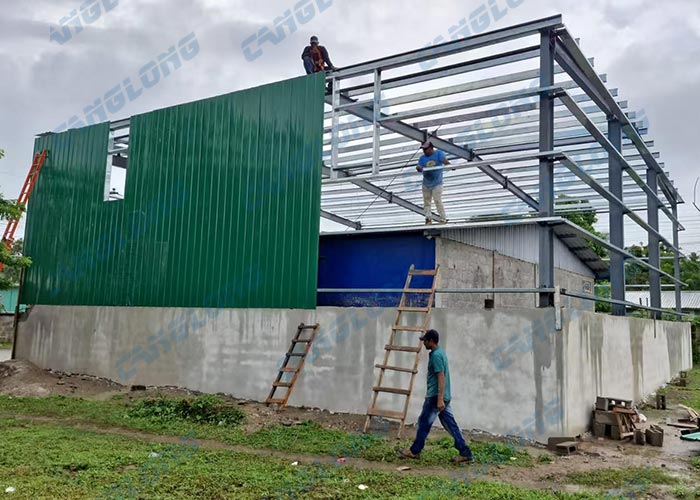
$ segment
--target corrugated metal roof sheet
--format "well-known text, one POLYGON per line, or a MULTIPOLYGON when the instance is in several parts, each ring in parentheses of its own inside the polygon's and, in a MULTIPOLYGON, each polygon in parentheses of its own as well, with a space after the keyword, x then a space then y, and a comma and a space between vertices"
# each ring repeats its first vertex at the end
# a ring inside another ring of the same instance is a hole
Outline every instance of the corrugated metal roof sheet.
MULTIPOLYGON (((700 291, 681 291, 681 308, 684 310, 700 310, 700 291)), ((650 305, 650 295, 648 291, 626 291, 626 300, 630 302, 647 306, 650 305)), ((676 305, 674 291, 661 291, 661 302, 662 308, 668 308, 673 309, 676 305)))

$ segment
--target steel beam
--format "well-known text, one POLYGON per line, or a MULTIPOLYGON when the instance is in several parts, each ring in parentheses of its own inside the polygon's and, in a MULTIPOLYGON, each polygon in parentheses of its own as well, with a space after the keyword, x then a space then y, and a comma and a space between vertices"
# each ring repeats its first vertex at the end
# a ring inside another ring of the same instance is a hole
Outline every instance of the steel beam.
MULTIPOLYGON (((625 262, 623 256, 612 252, 610 262, 611 298, 620 301, 625 301, 625 262)), ((624 248, 624 212, 622 207, 610 200, 609 205, 609 230, 611 243, 620 248, 624 248)), ((609 188, 611 193, 623 203, 623 190, 622 165, 618 158, 612 155, 608 155, 609 161, 608 170, 609 188)), ((622 131, 620 121, 611 118, 608 122, 608 135, 611 145, 622 154, 622 131)), ((612 304, 612 314, 618 316, 626 316, 626 306, 619 304, 612 304)))
POLYGON ((321 217, 343 225, 347 226, 356 230, 361 230, 362 226, 360 222, 355 222, 322 209, 321 210, 321 217))
POLYGON ((562 16, 560 15, 550 17, 461 39, 392 56, 387 57, 342 68, 333 72, 334 77, 340 79, 352 78, 373 72, 377 67, 384 70, 395 68, 455 54, 462 52, 537 34, 541 30, 562 27, 562 16))
POLYGON ((593 234, 570 221, 565 219, 561 219, 558 224, 567 226, 567 229, 571 230, 589 241, 597 243, 608 250, 612 253, 618 253, 626 258, 626 260, 634 261, 641 266, 651 271, 654 271, 674 282, 679 284, 682 286, 687 286, 687 284, 679 280, 657 267, 653 266, 648 262, 641 258, 639 258, 622 248, 617 247, 613 245, 608 241, 593 234))
MULTIPOLYGON (((483 172, 504 188, 510 191, 517 197, 525 203, 535 209, 539 209, 539 203, 525 192, 511 182, 493 167, 482 162, 478 167, 483 172)), ((469 150, 438 137, 431 136, 430 139, 436 148, 445 152, 470 161, 473 159, 473 152, 469 150)), ((425 136, 423 131, 400 121, 391 121, 393 122, 383 123, 383 127, 420 142, 424 142, 425 136)), ((354 108, 351 113, 370 122, 372 121, 374 114, 372 106, 354 108)), ((354 102, 351 98, 346 97, 341 94, 340 97, 343 102, 347 103, 354 102)))
MULTIPOLYGON (((623 156, 615 148, 607 138, 581 109, 566 91, 561 91, 557 96, 589 132, 606 150, 610 155, 614 155, 621 163, 627 173, 640 187, 649 197, 655 199, 656 206, 662 210, 671 221, 678 221, 658 197, 658 192, 652 188, 632 170, 623 156)), ((651 167, 650 170, 657 171, 651 167)), ((646 163, 647 159, 643 154, 646 163)), ((656 160, 654 160, 657 166, 656 160)))
MULTIPOLYGON (((673 239, 675 248, 673 257, 674 265, 674 275, 677 281, 674 284, 675 306, 676 313, 682 313, 682 307, 681 288, 679 284, 681 277, 680 260, 679 243, 678 224, 673 222, 673 239)), ((677 202, 671 202, 672 210, 677 219, 677 202)))
POLYGON ((656 171, 661 179, 661 188, 668 201, 675 200, 682 203, 682 198, 658 164, 645 147, 639 134, 619 107, 606 91, 605 86, 585 57, 574 39, 564 27, 557 31, 558 38, 556 49, 557 62, 563 67, 567 63, 561 64, 565 54, 570 60, 576 66, 581 88, 593 98, 600 101, 600 105, 608 115, 619 120, 622 126, 623 133, 637 146, 644 157, 648 167, 656 171))
MULTIPOLYGON (((536 47, 529 47, 474 60, 464 62, 416 73, 400 76, 385 80, 383 84, 385 90, 406 86, 465 73, 531 59, 539 56, 539 46, 536 47)), ((353 97, 371 92, 373 86, 371 83, 347 87, 343 92, 350 97, 353 97)))
MULTIPOLYGON (((349 182, 365 190, 370 192, 383 199, 406 209, 424 216, 424 212, 423 208, 390 192, 363 179, 349 180, 349 182)), ((342 171, 337 171, 337 177, 353 177, 342 171)), ((431 213, 432 220, 437 221, 441 220, 439 214, 431 213)), ((323 173, 330 176, 332 172, 329 168, 324 166, 323 169, 323 173)))
MULTIPOLYGON (((551 288, 555 287, 554 278, 554 235, 553 228, 549 225, 541 225, 539 229, 539 287, 544 288, 551 288)), ((554 159, 544 157, 539 159, 539 217, 554 217, 554 159)), ((549 92, 542 92, 540 96, 540 111, 539 148, 540 152, 551 151, 554 147, 554 96, 549 92)), ((554 84, 554 57, 553 50, 554 36, 552 30, 543 30, 541 34, 540 57, 540 88, 551 88, 554 84)), ((549 307, 554 306, 554 295, 550 292, 541 292, 539 296, 539 307, 549 307)))
MULTIPOLYGON (((659 206, 658 202, 658 198, 650 195, 647 199, 647 218, 649 225, 653 230, 648 230, 648 246, 649 264, 656 268, 660 268, 660 239, 658 235, 659 220, 658 213, 659 206)), ((649 274, 649 286, 651 307, 656 308, 661 308, 661 292, 660 273, 650 269, 649 274)), ((647 184, 652 191, 656 193, 658 188, 657 171, 651 168, 647 168, 647 184)), ((660 315, 656 311, 653 316, 660 320, 660 315)))

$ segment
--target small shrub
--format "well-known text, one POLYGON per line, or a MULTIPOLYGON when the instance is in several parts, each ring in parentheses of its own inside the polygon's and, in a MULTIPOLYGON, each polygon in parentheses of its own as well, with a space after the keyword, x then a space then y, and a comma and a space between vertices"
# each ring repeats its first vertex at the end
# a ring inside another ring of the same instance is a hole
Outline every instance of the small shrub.
POLYGON ((185 420, 203 424, 209 424, 231 426, 238 426, 244 419, 245 415, 239 408, 226 405, 224 401, 215 396, 206 395, 191 399, 171 399, 165 398, 145 399, 138 402, 127 411, 128 417, 162 421, 185 420))

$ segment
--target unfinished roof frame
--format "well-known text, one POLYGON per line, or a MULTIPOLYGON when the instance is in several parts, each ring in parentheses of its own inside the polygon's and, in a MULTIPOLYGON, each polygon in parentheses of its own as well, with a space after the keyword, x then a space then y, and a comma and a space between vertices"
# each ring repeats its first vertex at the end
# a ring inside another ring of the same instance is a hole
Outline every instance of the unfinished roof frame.
POLYGON ((555 234, 585 261, 588 249, 583 239, 601 244, 611 252, 609 271, 615 315, 625 315, 625 260, 633 260, 650 270, 651 306, 655 317, 661 317, 661 275, 673 283, 680 300, 680 255, 677 232, 684 229, 678 220, 677 205, 684 202, 667 175, 652 142, 641 138, 648 132, 635 112, 625 113, 627 102, 616 100, 617 90, 605 87, 606 75, 598 75, 558 16, 555 16, 343 68, 327 74, 332 90, 327 96, 322 203, 323 216, 357 230, 421 225, 420 174, 414 170, 418 143, 428 139, 451 159, 444 198, 448 212, 462 222, 477 221, 484 216, 520 216, 508 224, 530 223, 537 216, 540 235, 539 276, 540 307, 553 306, 554 270, 553 242, 555 234), (610 241, 605 241, 557 215, 562 207, 554 195, 564 196, 565 211, 592 210, 609 212, 610 241), (648 262, 624 250, 624 216, 648 232, 650 253, 648 262), (661 242, 674 253, 674 276, 661 270, 659 254, 661 242), (450 57, 489 47, 498 47, 498 53, 455 63, 450 57), (659 230, 659 211, 672 222, 673 238, 666 238, 659 230), (458 80, 461 75, 495 72, 475 80, 458 80), (508 71, 508 67, 538 62, 540 67, 508 71), (413 71, 415 65, 428 62, 435 68, 413 71), (513 84, 534 81, 528 88, 512 90, 513 84), (531 43, 513 50, 514 41, 531 43), (390 203, 374 206, 380 197, 390 203), (427 128, 438 127, 432 134, 427 128))

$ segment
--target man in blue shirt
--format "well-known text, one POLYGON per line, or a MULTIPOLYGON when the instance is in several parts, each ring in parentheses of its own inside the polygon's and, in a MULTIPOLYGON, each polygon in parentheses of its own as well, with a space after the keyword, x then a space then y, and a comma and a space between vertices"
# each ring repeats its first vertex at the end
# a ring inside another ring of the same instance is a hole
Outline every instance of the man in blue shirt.
POLYGON ((450 406, 451 396, 450 377, 447 357, 445 351, 438 346, 439 340, 439 334, 436 330, 430 329, 420 338, 426 349, 430 350, 427 378, 427 391, 422 410, 418 420, 418 426, 415 440, 411 447, 398 451, 402 456, 408 458, 417 458, 424 447, 427 437, 436 418, 440 420, 441 424, 454 440, 454 446, 459 451, 459 455, 453 458, 453 462, 458 463, 465 462, 469 464, 473 463, 472 451, 464 440, 461 430, 455 420, 450 406))
POLYGON ((433 144, 429 141, 422 144, 423 154, 420 159, 416 168, 418 172, 423 172, 423 180, 422 189, 424 201, 424 208, 426 224, 432 224, 431 204, 434 198, 437 210, 441 217, 441 222, 447 222, 445 210, 442 202, 443 182, 443 171, 442 166, 450 164, 444 152, 435 150, 433 144), (424 171, 425 168, 441 167, 436 170, 424 171))

